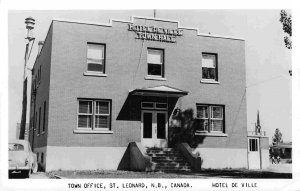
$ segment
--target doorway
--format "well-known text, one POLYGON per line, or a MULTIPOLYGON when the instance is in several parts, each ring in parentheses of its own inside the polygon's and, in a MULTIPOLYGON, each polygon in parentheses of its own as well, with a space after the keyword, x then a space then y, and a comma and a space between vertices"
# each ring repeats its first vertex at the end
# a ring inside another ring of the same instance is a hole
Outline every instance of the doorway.
POLYGON ((255 138, 251 137, 252 138, 248 138, 248 155, 249 169, 260 169, 261 167, 260 151, 259 138, 255 138))
POLYGON ((142 111, 141 132, 141 141, 143 146, 146 147, 156 147, 161 148, 168 147, 168 143, 167 139, 168 135, 168 126, 167 111, 144 110, 142 110, 142 111))

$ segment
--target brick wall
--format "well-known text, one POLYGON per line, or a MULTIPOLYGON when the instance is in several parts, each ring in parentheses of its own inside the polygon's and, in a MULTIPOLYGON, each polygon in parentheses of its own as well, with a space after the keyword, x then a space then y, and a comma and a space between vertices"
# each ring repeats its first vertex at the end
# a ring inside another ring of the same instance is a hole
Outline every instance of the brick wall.
MULTIPOLYGON (((140 141, 141 134, 140 127, 139 101, 135 99, 133 110, 128 119, 120 117, 121 110, 127 100, 134 101, 128 97, 129 90, 160 85, 166 85, 185 90, 190 94, 180 99, 180 106, 184 109, 196 109, 196 103, 220 104, 225 105, 226 127, 227 137, 206 137, 200 147, 217 147, 246 148, 247 144, 245 76, 245 42, 241 40, 198 36, 195 30, 184 29, 183 35, 176 38, 177 43, 169 43, 153 41, 143 41, 135 38, 136 34, 128 29, 128 23, 120 22, 114 22, 112 27, 107 26, 91 25, 66 22, 53 21, 53 31, 51 60, 49 120, 48 145, 55 146, 103 146, 118 147, 127 146, 130 141, 140 141), (95 98, 112 100, 112 134, 74 134, 73 130, 77 127, 77 98, 95 98), (106 43, 106 71, 107 77, 84 76, 83 74, 86 70, 86 48, 87 42, 106 43), (147 70, 147 47, 164 49, 165 55, 165 81, 146 80, 147 70), (201 83, 201 64, 202 52, 218 53, 218 64, 219 84, 207 84, 201 83)), ((167 28, 176 28, 178 23, 136 19, 136 23, 148 25, 163 26, 167 28)))
POLYGON ((40 82, 36 91, 36 97, 35 101, 31 101, 30 106, 30 114, 31 124, 33 123, 35 124, 34 139, 31 128, 30 135, 30 142, 34 141, 34 148, 40 147, 44 147, 47 145, 48 131, 48 125, 49 103, 49 98, 50 76, 51 61, 52 41, 52 25, 50 27, 41 52, 39 56, 37 56, 35 63, 33 68, 34 72, 32 76, 32 84, 34 80, 38 81, 38 71, 41 67, 40 82), (39 108, 41 108, 40 125, 40 132, 38 136, 39 120, 39 108), (45 115, 45 130, 43 133, 43 123, 44 117, 45 115), (44 115, 44 103, 46 100, 46 114, 44 115), (37 112, 37 122, 34 118, 37 112))

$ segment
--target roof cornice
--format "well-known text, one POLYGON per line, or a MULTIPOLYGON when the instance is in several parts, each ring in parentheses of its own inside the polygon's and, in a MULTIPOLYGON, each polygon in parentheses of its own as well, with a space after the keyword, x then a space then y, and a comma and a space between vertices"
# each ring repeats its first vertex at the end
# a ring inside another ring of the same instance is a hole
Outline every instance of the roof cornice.
POLYGON ((196 31, 197 35, 198 36, 214 38, 219 38, 228 39, 245 41, 245 39, 240 37, 230 36, 214 34, 206 33, 201 33, 199 29, 197 28, 191 27, 187 27, 181 26, 179 21, 170 20, 166 19, 158 18, 147 17, 137 16, 131 16, 131 18, 130 20, 110 19, 108 23, 102 23, 86 21, 71 20, 58 18, 54 18, 53 21, 64 22, 81 24, 90 25, 102 26, 107 27, 112 27, 112 23, 114 22, 129 23, 134 23, 134 20, 137 19, 143 19, 159 21, 166 22, 177 23, 177 28, 179 29, 188 30, 192 30, 196 31))

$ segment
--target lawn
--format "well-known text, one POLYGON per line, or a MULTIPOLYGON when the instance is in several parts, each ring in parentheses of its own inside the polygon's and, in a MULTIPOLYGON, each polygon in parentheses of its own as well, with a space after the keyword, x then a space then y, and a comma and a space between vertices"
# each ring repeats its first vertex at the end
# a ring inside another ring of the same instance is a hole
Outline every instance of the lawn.
POLYGON ((55 178, 55 175, 65 178, 70 179, 86 179, 109 178, 166 178, 279 178, 281 179, 292 178, 292 173, 282 173, 267 171, 258 171, 243 169, 204 169, 199 172, 172 173, 156 172, 144 172, 122 171, 104 170, 82 171, 52 171, 47 173, 50 178, 55 178))

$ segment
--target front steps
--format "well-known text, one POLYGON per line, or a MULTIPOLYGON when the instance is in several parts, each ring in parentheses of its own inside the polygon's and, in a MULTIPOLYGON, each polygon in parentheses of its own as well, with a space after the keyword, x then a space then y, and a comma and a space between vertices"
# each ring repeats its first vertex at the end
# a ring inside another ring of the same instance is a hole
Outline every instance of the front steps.
POLYGON ((180 152, 173 148, 147 148, 146 151, 147 151, 147 155, 151 157, 152 159, 153 164, 152 168, 154 171, 169 172, 191 172, 192 170, 190 165, 186 160, 182 154, 180 152))

